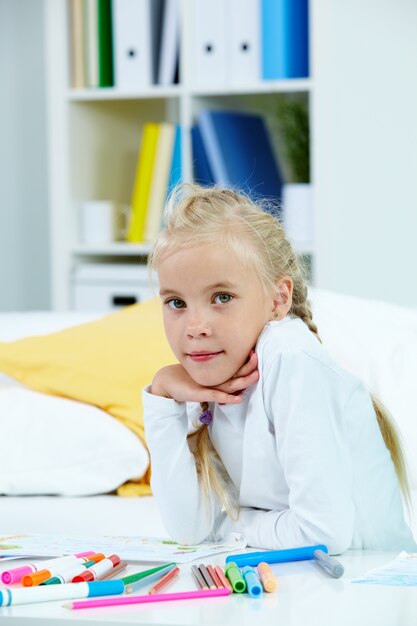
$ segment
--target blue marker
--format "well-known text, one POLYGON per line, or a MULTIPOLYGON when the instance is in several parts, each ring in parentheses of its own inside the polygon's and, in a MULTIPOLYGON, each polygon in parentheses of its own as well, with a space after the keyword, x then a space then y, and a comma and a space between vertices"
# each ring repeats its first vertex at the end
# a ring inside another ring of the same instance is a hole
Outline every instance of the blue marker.
POLYGON ((257 566, 260 562, 265 562, 269 564, 306 560, 310 560, 314 559, 314 552, 320 550, 328 554, 328 548, 324 545, 311 546, 284 550, 246 553, 237 555, 229 555, 226 559, 226 563, 233 561, 238 567, 251 566, 257 566))
POLYGON ((246 566, 240 569, 246 582, 248 594, 252 597, 259 597, 263 593, 263 589, 258 576, 253 568, 249 566, 246 566))
POLYGON ((8 606, 20 604, 37 603, 48 601, 72 599, 102 596, 109 595, 118 595, 124 593, 125 585, 121 579, 115 579, 115 580, 74 583, 55 585, 26 587, 14 589, 4 589, 0 590, 0 606, 8 606))

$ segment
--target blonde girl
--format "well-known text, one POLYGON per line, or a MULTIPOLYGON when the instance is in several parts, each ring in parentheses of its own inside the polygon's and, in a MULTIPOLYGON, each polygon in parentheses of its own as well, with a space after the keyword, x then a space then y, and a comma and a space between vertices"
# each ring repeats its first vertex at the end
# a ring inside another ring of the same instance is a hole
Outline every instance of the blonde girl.
POLYGON ((277 219, 247 197, 232 190, 185 185, 172 196, 166 213, 166 226, 156 241, 149 263, 158 275, 166 335, 179 364, 158 370, 150 386, 143 391, 146 434, 152 461, 152 488, 169 534, 182 543, 194 544, 207 539, 218 540, 231 531, 244 533, 249 545, 269 550, 324 543, 332 554, 349 549, 416 549, 413 537, 404 520, 400 486, 407 497, 407 481, 399 442, 382 406, 373 401, 363 384, 332 361, 321 343, 307 297, 307 289, 303 271, 277 219))

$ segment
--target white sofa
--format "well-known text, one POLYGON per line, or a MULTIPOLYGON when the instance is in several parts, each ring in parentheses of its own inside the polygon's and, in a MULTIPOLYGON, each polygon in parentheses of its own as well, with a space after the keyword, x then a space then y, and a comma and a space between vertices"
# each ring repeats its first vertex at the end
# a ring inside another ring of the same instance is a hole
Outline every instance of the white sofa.
MULTIPOLYGON (((340 365, 363 379, 371 391, 377 394, 393 415, 403 440, 409 471, 412 500, 417 513, 417 413, 414 386, 417 379, 417 311, 381 302, 368 300, 312 289, 310 294, 315 320, 325 346, 340 365)), ((100 533, 135 533, 159 535, 164 532, 153 498, 139 498, 127 499, 114 496, 104 495, 84 498, 76 497, 2 497, 0 501, 1 512, 1 533, 32 531, 46 531, 58 528, 62 531, 85 532, 85 520, 89 520, 89 528, 99 528, 100 533), (139 528, 136 520, 141 520, 139 528)), ((37 312, 0 314, 0 341, 9 341, 32 334, 42 334, 94 319, 100 314, 37 312)), ((0 374, 0 388, 17 384, 0 374)), ((417 524, 413 517, 410 522, 417 537, 417 524)), ((5 417, 0 414, 0 423, 5 417)))

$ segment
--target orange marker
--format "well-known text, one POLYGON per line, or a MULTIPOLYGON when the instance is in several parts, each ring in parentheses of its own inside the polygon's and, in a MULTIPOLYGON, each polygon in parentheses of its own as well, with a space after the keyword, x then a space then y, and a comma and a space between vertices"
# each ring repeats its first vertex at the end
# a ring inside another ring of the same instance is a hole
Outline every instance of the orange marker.
POLYGON ((220 566, 216 565, 214 569, 219 578, 221 582, 222 587, 227 589, 231 592, 233 592, 233 590, 222 569, 220 566))
POLYGON ((262 585, 265 591, 270 593, 275 591, 278 586, 278 581, 276 577, 269 566, 266 562, 262 562, 257 565, 257 570, 259 574, 262 585))
POLYGON ((158 593, 164 588, 178 575, 180 571, 178 567, 176 567, 163 576, 147 593, 151 595, 158 593))

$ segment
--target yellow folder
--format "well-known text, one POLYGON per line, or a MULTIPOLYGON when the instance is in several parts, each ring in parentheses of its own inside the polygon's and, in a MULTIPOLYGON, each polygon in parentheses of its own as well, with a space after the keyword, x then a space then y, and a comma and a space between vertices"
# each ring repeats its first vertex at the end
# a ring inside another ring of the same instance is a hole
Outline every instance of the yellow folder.
POLYGON ((127 240, 132 243, 140 242, 144 241, 146 217, 148 207, 152 177, 154 167, 159 128, 157 123, 147 123, 144 127, 132 195, 131 208, 131 217, 127 236, 127 240))

